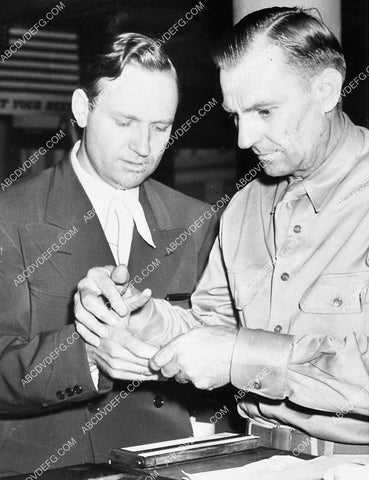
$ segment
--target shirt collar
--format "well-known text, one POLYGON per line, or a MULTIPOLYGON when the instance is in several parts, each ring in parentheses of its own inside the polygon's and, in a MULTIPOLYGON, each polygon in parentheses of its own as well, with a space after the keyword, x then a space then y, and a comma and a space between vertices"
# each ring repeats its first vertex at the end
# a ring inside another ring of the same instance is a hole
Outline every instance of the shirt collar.
MULTIPOLYGON (((77 157, 77 153, 82 141, 78 140, 73 147, 71 154, 71 160, 72 166, 76 175, 89 198, 93 206, 100 205, 108 205, 110 202, 113 196, 117 195, 120 190, 103 181, 100 177, 92 175, 82 168, 77 157)), ((134 187, 128 191, 133 196, 138 199, 139 191, 139 187, 134 187)))
POLYGON ((343 128, 341 136, 337 144, 324 162, 309 176, 302 181, 305 191, 313 206, 316 213, 320 211, 323 205, 338 185, 346 176, 350 171, 362 147, 362 136, 359 128, 352 123, 347 115, 342 112, 340 113, 343 123, 343 128))
MULTIPOLYGON (((362 147, 362 136, 361 129, 353 124, 347 115, 342 112, 340 113, 343 123, 343 128, 341 136, 338 142, 326 159, 313 173, 301 181, 301 185, 310 201, 316 213, 320 211, 323 205, 338 185, 346 176, 350 171, 362 147)), ((273 214, 277 204, 282 198, 291 180, 284 178, 278 185, 273 206, 271 213, 273 214)))

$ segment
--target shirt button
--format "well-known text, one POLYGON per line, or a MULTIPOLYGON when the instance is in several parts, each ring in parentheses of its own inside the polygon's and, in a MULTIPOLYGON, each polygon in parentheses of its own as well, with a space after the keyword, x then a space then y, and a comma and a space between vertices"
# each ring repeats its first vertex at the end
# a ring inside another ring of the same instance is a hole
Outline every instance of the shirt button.
POLYGON ((333 301, 333 305, 336 307, 341 307, 343 303, 343 302, 342 298, 336 297, 333 301))
POLYGON ((285 272, 285 274, 284 272, 281 276, 282 281, 288 281, 289 279, 289 274, 285 272))
POLYGON ((158 395, 154 397, 153 402, 153 403, 156 408, 160 408, 162 407, 164 403, 164 399, 159 395, 158 395))
POLYGON ((260 390, 262 386, 260 382, 256 381, 254 383, 254 387, 256 390, 260 390))
POLYGON ((295 225, 293 229, 294 232, 296 233, 300 233, 302 229, 300 225, 295 225))
POLYGON ((60 400, 64 400, 65 398, 65 394, 61 391, 57 391, 56 393, 56 397, 60 400))
POLYGON ((280 325, 276 325, 274 329, 275 334, 276 333, 280 333, 282 330, 282 326, 280 325))

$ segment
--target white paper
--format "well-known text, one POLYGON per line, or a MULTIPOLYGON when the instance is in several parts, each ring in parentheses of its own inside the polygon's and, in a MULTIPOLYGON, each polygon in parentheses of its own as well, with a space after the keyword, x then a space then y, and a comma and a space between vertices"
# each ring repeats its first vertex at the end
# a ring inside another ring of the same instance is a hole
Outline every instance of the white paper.
POLYGON ((183 471, 183 479, 188 480, 244 480, 248 479, 257 480, 321 480, 325 472, 331 468, 340 464, 344 463, 344 459, 336 457, 320 457, 310 460, 304 460, 291 456, 273 456, 273 457, 246 465, 241 467, 191 474, 189 474, 183 471))

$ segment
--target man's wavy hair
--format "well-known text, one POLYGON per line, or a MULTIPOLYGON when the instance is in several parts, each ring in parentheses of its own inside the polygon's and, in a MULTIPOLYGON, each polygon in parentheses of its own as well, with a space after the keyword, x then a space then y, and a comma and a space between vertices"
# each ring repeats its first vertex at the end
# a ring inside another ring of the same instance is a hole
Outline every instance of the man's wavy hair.
POLYGON ((126 65, 131 64, 139 65, 150 71, 154 71, 167 72, 171 74, 179 87, 178 79, 176 71, 170 59, 163 49, 159 42, 148 36, 136 33, 125 33, 121 34, 116 34, 109 37, 103 52, 97 55, 93 61, 88 65, 82 87, 86 93, 91 110, 94 106, 97 98, 101 91, 101 87, 100 82, 102 79, 113 80, 117 79, 122 73, 126 65))
POLYGON ((330 67, 334 68, 340 72, 344 81, 346 73, 346 64, 340 44, 335 36, 320 19, 312 15, 310 10, 300 8, 274 7, 256 11, 246 16, 239 22, 232 29, 218 44, 213 51, 212 56, 213 60, 218 67, 223 69, 236 65, 244 54, 250 50, 255 40, 263 37, 272 45, 278 46, 282 51, 289 67, 303 75, 306 79, 310 79, 325 68, 330 67))

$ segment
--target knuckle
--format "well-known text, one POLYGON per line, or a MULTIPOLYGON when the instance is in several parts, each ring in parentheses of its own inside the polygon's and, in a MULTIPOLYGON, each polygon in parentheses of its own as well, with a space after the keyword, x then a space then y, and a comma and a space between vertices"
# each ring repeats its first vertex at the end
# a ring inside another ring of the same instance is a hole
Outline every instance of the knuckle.
POLYGON ((76 294, 78 294, 78 291, 84 289, 85 287, 86 281, 86 277, 82 279, 77 283, 77 290, 76 294))
POLYGON ((87 277, 93 277, 99 274, 103 270, 102 267, 93 267, 89 269, 87 273, 87 277))

